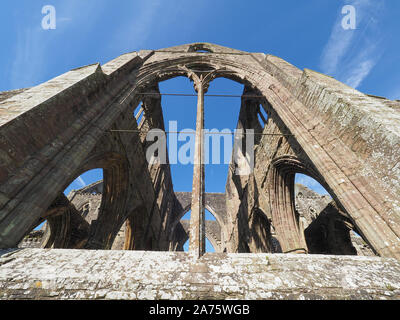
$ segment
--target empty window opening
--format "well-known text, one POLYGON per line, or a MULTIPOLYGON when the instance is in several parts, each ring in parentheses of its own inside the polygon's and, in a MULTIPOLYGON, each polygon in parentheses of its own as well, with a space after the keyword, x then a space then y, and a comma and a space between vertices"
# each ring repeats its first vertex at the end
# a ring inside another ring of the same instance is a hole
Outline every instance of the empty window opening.
MULTIPOLYGON (((206 248, 205 252, 211 252, 209 253, 215 252, 215 249, 211 243, 206 236, 206 248)), ((189 250, 189 238, 185 243, 183 247, 183 251, 186 252, 190 251, 189 250)))
POLYGON ((296 173, 295 178, 295 184, 298 184, 306 187, 315 193, 316 193, 321 196, 326 196, 330 197, 329 193, 326 190, 320 183, 311 177, 307 175, 299 173, 296 173))
POLYGON ((162 95, 161 100, 165 131, 169 132, 166 137, 167 139, 167 150, 173 184, 175 193, 183 191, 192 192, 193 171, 194 147, 195 138, 194 134, 196 127, 196 112, 197 100, 196 93, 193 87, 193 83, 186 77, 177 77, 165 81, 159 82, 160 93, 182 93, 193 94, 193 96, 178 96, 162 95))
POLYGON ((374 255, 373 251, 364 239, 353 229, 357 228, 351 220, 342 211, 322 185, 312 178, 303 174, 296 174, 295 183, 295 205, 301 228, 303 229, 309 253, 314 254, 355 255, 374 255))
MULTIPOLYGON (((207 236, 209 230, 207 230, 207 221, 216 221, 215 217, 213 215, 210 211, 206 210, 205 211, 206 232, 206 246, 205 251, 208 252, 215 252, 215 248, 214 247, 209 240, 207 236)), ((184 228, 187 233, 188 234, 189 234, 190 222, 191 214, 191 210, 184 215, 180 221, 184 228)), ((189 248, 189 237, 184 244, 183 246, 183 250, 184 252, 188 252, 189 248)))
MULTIPOLYGON (((204 103, 204 115, 205 127, 211 134, 205 135, 205 188, 206 192, 213 192, 224 193, 228 174, 228 169, 232 159, 232 152, 234 144, 234 133, 237 128, 239 112, 241 107, 241 99, 235 98, 218 98, 206 95, 204 103)), ((218 78, 211 82, 207 93, 208 95, 221 94, 241 96, 244 89, 243 85, 235 81, 224 78, 218 78)))
POLYGON ((70 195, 71 191, 78 191, 82 192, 95 194, 103 192, 102 191, 102 185, 101 188, 98 186, 92 188, 90 187, 92 184, 100 181, 103 180, 103 169, 92 169, 82 174, 78 177, 64 190, 64 194, 68 197, 70 195))
POLYGON ((363 237, 353 229, 350 232, 350 236, 353 247, 357 250, 357 255, 366 256, 376 256, 376 254, 369 244, 365 241, 363 237))

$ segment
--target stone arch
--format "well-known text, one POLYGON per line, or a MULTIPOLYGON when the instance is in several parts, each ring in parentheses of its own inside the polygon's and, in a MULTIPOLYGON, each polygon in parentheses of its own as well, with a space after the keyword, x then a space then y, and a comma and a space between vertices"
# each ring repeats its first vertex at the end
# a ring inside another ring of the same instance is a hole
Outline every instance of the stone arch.
MULTIPOLYGON (((306 111, 306 107, 299 101, 275 78, 266 71, 261 78, 257 68, 252 68, 248 65, 235 62, 226 63, 223 59, 208 57, 206 64, 205 57, 195 57, 168 60, 169 68, 163 69, 159 79, 166 79, 178 75, 185 75, 185 71, 176 68, 181 64, 198 62, 204 67, 210 68, 216 65, 227 68, 216 72, 215 77, 222 76, 245 84, 258 89, 271 105, 290 131, 296 136, 299 143, 310 158, 320 173, 324 176, 325 180, 339 200, 339 202, 353 217, 360 224, 360 228, 375 248, 382 247, 378 250, 384 255, 393 249, 399 242, 398 238, 397 227, 388 226, 388 220, 381 216, 384 212, 372 222, 372 218, 377 211, 379 206, 373 199, 372 193, 364 194, 360 192, 361 185, 334 161, 328 151, 321 147, 322 142, 318 142, 318 138, 303 130, 304 126, 289 110, 289 105, 295 105, 298 110, 306 111), (376 228, 381 229, 380 235, 385 234, 393 240, 389 242, 389 246, 385 245, 383 239, 372 231, 376 228), (365 215, 355 214, 360 211, 365 211, 365 215), (336 180, 343 181, 339 186, 336 180), (349 192, 351 193, 353 198, 348 197, 349 192), (373 201, 375 205, 371 205, 373 201)), ((143 78, 146 82, 155 77, 154 71, 160 67, 154 62, 152 71, 149 65, 143 68, 143 78)))
POLYGON ((308 252, 307 247, 302 229, 299 224, 299 218, 295 209, 294 188, 295 173, 306 173, 318 180, 318 174, 311 171, 297 158, 289 155, 276 158, 272 161, 272 172, 270 178, 270 196, 272 220, 279 241, 283 252, 308 252))
MULTIPOLYGON (((82 164, 78 171, 74 174, 74 178, 87 171, 97 168, 103 168, 102 199, 98 214, 95 220, 93 220, 90 226, 90 236, 86 244, 86 248, 97 248, 110 249, 113 241, 119 230, 118 226, 124 218, 124 213, 128 188, 128 182, 125 177, 128 175, 128 166, 126 157, 116 152, 110 152, 94 149, 92 152, 82 164)), ((70 183, 65 184, 69 185, 70 183)))
POLYGON ((275 251, 271 230, 271 222, 267 215, 258 207, 253 207, 249 221, 250 234, 250 238, 248 242, 249 251, 253 253, 271 253, 275 251))
MULTIPOLYGON (((224 246, 221 237, 221 230, 219 225, 217 221, 206 221, 206 229, 205 236, 209 241, 215 250, 215 252, 223 252, 224 246)), ((185 243, 189 240, 190 228, 189 229, 190 221, 188 220, 181 220, 175 228, 181 232, 176 236, 177 248, 178 250, 182 250, 185 243)))
POLYGON ((131 212, 124 222, 122 223, 117 236, 114 240, 112 245, 112 249, 133 250, 151 250, 151 247, 148 247, 152 240, 152 239, 146 236, 144 221, 145 213, 145 209, 142 205, 132 210, 131 212))
MULTIPOLYGON (((175 192, 176 198, 176 204, 174 210, 176 215, 171 216, 172 218, 170 230, 173 232, 173 230, 176 225, 182 218, 187 212, 191 210, 191 192, 175 192)), ((206 193, 205 196, 206 200, 205 201, 205 207, 216 219, 221 227, 226 224, 225 217, 225 212, 220 212, 226 209, 224 208, 218 208, 217 200, 213 197, 220 196, 224 197, 224 194, 212 193, 206 193)))
MULTIPOLYGON (((205 204, 204 208, 210 212, 215 218, 219 228, 221 234, 220 239, 221 243, 218 244, 218 247, 225 246, 225 241, 227 235, 226 228, 226 212, 221 212, 218 210, 226 210, 226 208, 218 208, 218 199, 215 199, 215 196, 219 197, 220 195, 226 197, 222 194, 206 193, 205 196, 205 204)), ((175 206, 175 211, 177 212, 173 216, 173 220, 169 229, 170 238, 173 239, 176 237, 176 232, 180 232, 182 230, 175 230, 179 227, 179 223, 184 215, 191 210, 191 192, 178 192, 176 193, 178 200, 176 201, 180 204, 175 206)), ((208 232, 206 229, 206 233, 208 232)), ((214 249, 215 247, 213 243, 214 249)))
MULTIPOLYGON (((60 100, 49 100, 42 104, 40 114, 32 106, 26 113, 30 117, 27 121, 1 127, 5 141, 13 141, 13 131, 31 132, 23 129, 27 122, 44 123, 50 134, 38 138, 35 143, 36 157, 31 157, 32 147, 17 148, 14 159, 5 161, 0 175, 2 187, 2 212, 0 218, 0 245, 5 248, 15 245, 35 219, 48 207, 57 194, 63 181, 78 168, 106 130, 110 129, 117 119, 140 99, 140 94, 145 88, 165 79, 181 75, 190 77, 190 69, 215 70, 213 77, 224 77, 244 84, 257 90, 274 109, 275 114, 295 138, 341 205, 356 223, 360 231, 381 256, 399 257, 400 227, 398 221, 398 210, 391 200, 395 198, 396 183, 389 181, 376 182, 374 178, 361 174, 360 168, 370 169, 375 162, 372 158, 363 162, 359 158, 367 154, 368 144, 361 141, 358 153, 352 150, 344 138, 350 134, 347 126, 343 132, 343 139, 330 135, 329 130, 320 128, 329 125, 338 126, 334 119, 325 119, 322 111, 313 112, 314 102, 307 100, 307 84, 318 89, 333 88, 357 96, 357 92, 352 91, 331 79, 307 70, 302 72, 279 58, 262 54, 253 54, 209 44, 203 44, 211 53, 188 52, 189 45, 154 51, 144 51, 127 55, 101 67, 97 64, 74 70, 57 80, 75 84, 57 95, 65 100, 71 97, 71 101, 62 103, 66 117, 61 121, 49 111, 60 105, 60 100), (48 114, 48 120, 43 122, 42 117, 48 114), (45 201, 37 200, 48 194, 45 201), (24 212, 31 212, 31 217, 27 216, 24 212)), ((109 247, 112 235, 107 239, 100 237, 101 246, 109 247)), ((391 162, 370 175, 379 174, 390 168, 391 162)), ((359 95, 364 100, 371 103, 373 98, 359 95)), ((386 153, 395 152, 388 148, 386 153)), ((48 82, 49 87, 55 83, 48 82)), ((113 179, 110 173, 109 180, 113 179)))
MULTIPOLYGON (((224 226, 224 221, 219 213, 216 212, 215 209, 208 204, 206 204, 205 207, 205 209, 209 211, 216 219, 216 220, 220 226, 220 227, 224 226)), ((176 217, 171 229, 173 233, 175 227, 186 213, 188 213, 191 209, 191 204, 190 204, 187 206, 182 210, 179 213, 176 217)))
POLYGON ((74 206, 63 193, 56 198, 48 209, 42 216, 37 224, 45 223, 42 228, 43 234, 41 238, 40 245, 41 248, 60 248, 79 249, 84 247, 88 239, 89 233, 89 225, 74 206))

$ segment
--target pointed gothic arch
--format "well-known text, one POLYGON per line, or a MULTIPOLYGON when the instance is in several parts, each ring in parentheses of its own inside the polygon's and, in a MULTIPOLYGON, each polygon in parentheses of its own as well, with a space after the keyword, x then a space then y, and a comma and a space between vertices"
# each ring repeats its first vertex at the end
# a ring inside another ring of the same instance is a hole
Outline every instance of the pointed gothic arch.
MULTIPOLYGON (((281 143, 290 147, 290 155, 302 155, 303 165, 312 169, 329 190, 341 208, 347 212, 363 235, 380 255, 400 258, 399 189, 398 176, 399 140, 395 125, 389 119, 397 112, 390 104, 352 89, 329 77, 307 69, 303 71, 276 57, 259 53, 248 53, 211 44, 191 44, 160 50, 147 50, 126 54, 102 66, 98 64, 76 69, 6 100, 2 105, 7 111, 0 122, 2 162, 0 169, 0 247, 14 247, 27 231, 51 204, 67 181, 86 164, 95 150, 103 150, 104 154, 112 152, 120 156, 105 169, 104 216, 114 217, 95 230, 89 242, 89 248, 110 248, 118 226, 127 216, 131 201, 140 202, 145 208, 146 231, 153 234, 152 247, 167 248, 168 244, 165 223, 174 196, 161 192, 161 176, 167 175, 165 168, 149 169, 145 160, 142 143, 137 134, 126 135, 113 129, 137 129, 137 123, 129 116, 144 97, 143 93, 153 88, 160 81, 179 76, 192 77, 192 72, 211 71, 210 78, 224 77, 241 83, 257 92, 278 128, 278 133, 291 135, 281 139, 281 143), (157 204, 157 199, 164 203, 166 210, 157 204), (372 152, 379 152, 383 157, 374 157, 372 152), (63 117, 56 111, 59 107, 63 112, 63 117)), ((273 169, 278 203, 262 204, 267 211, 289 217, 288 206, 278 202, 289 200, 285 184, 289 177, 285 168, 273 169)), ((294 232, 287 240, 286 252, 304 247, 294 232)), ((261 190, 265 187, 265 181, 255 181, 255 186, 261 190)), ((233 240, 238 230, 231 230, 233 240)), ((231 212, 231 224, 235 212, 231 212)), ((254 180, 263 180, 258 175, 254 180)))

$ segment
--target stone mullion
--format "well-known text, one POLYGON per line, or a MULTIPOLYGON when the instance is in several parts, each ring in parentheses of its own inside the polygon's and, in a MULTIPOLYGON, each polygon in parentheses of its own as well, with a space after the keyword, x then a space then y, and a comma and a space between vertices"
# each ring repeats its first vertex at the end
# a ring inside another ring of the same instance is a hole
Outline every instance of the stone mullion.
POLYGON ((199 79, 195 81, 195 86, 198 95, 195 144, 194 166, 191 211, 189 239, 189 250, 190 254, 197 258, 202 256, 205 252, 205 213, 204 208, 205 204, 204 199, 205 185, 204 180, 205 176, 203 159, 204 145, 204 136, 203 132, 204 126, 204 90, 205 92, 204 83, 199 79))

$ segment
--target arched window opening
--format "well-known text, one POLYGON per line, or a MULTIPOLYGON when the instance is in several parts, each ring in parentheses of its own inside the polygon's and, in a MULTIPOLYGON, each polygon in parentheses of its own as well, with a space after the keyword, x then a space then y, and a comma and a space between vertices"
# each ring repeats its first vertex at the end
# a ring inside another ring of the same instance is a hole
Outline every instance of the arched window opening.
MULTIPOLYGON (((216 252, 215 247, 214 247, 209 239, 209 237, 213 236, 215 238, 219 237, 213 233, 217 232, 213 229, 217 229, 212 224, 217 222, 215 218, 211 212, 205 209, 206 236, 206 246, 205 251, 208 252, 216 252)), ((189 210, 182 218, 180 221, 181 225, 182 225, 186 232, 186 236, 185 238, 186 240, 183 245, 183 249, 184 253, 189 251, 189 234, 190 222, 191 210, 189 210)), ((218 242, 218 239, 213 240, 218 242)), ((218 228, 217 231, 218 233, 218 228)))
POLYGON ((197 99, 193 84, 187 77, 180 76, 165 81, 159 82, 159 90, 162 95, 161 104, 163 115, 165 131, 167 131, 167 149, 173 185, 175 191, 183 191, 190 192, 192 191, 194 152, 196 121, 196 111, 197 99), (171 95, 167 94, 189 94, 189 96, 171 95))
MULTIPOLYGON (((206 192, 213 192, 224 193, 228 174, 228 169, 232 159, 232 155, 234 144, 234 133, 238 126, 238 118, 241 107, 241 99, 236 97, 243 94, 244 86, 236 81, 224 78, 217 78, 211 82, 206 96, 204 106, 205 128, 209 130, 209 134, 205 134, 205 188, 206 192), (211 95, 226 95, 227 97, 215 97, 211 95), (232 94, 234 97, 228 97, 232 94)), ((244 149, 245 145, 242 140, 244 149)))
POLYGON ((321 184, 311 177, 307 175, 299 173, 296 173, 295 178, 295 207, 297 212, 299 215, 300 228, 301 227, 305 229, 317 218, 319 214, 332 200, 331 196, 329 194, 321 184))
POLYGON ((347 215, 338 206, 323 186, 314 179, 304 174, 297 173, 295 180, 295 203, 296 211, 299 216, 300 229, 303 230, 309 253, 314 254, 356 255, 371 255, 372 251, 363 238, 354 231, 355 227, 354 224, 347 215))
POLYGON ((18 246, 23 247, 48 248, 65 248, 74 249, 83 248, 88 239, 90 226, 93 220, 96 220, 101 205, 102 195, 102 189, 103 169, 92 169, 80 175, 70 183, 63 193, 58 196, 44 213, 35 226, 22 240, 18 246))
POLYGON ((87 203, 83 206, 81 210, 81 214, 83 218, 87 218, 85 217, 89 214, 90 210, 90 202, 87 203))
POLYGON ((375 252, 371 247, 358 232, 353 229, 350 232, 350 236, 352 244, 356 250, 357 251, 357 255, 364 256, 376 256, 375 252))
POLYGON ((103 189, 103 169, 98 168, 87 171, 74 180, 65 190, 64 192, 71 204, 71 205, 75 207, 81 217, 90 224, 92 221, 97 219, 101 205, 103 189))
MULTIPOLYGON (((209 253, 216 252, 214 247, 207 237, 206 238, 206 247, 205 252, 211 252, 209 253)), ((183 246, 183 250, 184 252, 188 252, 189 250, 189 239, 188 239, 183 246)))
POLYGON ((98 169, 93 169, 85 172, 78 177, 64 190, 64 194, 68 197, 71 191, 73 191, 73 190, 87 193, 91 193, 95 194, 97 193, 101 193, 102 189, 101 191, 96 185, 96 188, 93 187, 92 184, 96 183, 102 180, 103 180, 103 169, 97 168, 98 169))

